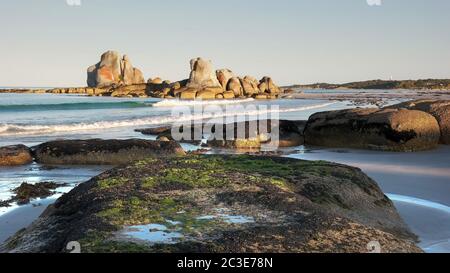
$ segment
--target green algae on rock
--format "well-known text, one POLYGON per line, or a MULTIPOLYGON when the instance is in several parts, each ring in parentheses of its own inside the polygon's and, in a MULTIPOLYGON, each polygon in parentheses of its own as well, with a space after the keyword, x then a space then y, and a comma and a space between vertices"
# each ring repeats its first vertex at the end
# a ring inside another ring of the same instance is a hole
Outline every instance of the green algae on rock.
POLYGON ((392 203, 381 191, 375 182, 358 169, 342 165, 320 161, 314 162, 275 157, 233 156, 208 156, 203 155, 171 158, 151 158, 106 172, 81 185, 62 197, 43 214, 36 222, 7 241, 0 249, 4 252, 64 252, 68 242, 79 241, 83 252, 143 252, 170 253, 189 252, 193 253, 282 252, 294 253, 303 252, 367 252, 367 245, 375 240, 381 244, 383 252, 422 252, 415 245, 416 238, 408 229, 399 216, 392 203))

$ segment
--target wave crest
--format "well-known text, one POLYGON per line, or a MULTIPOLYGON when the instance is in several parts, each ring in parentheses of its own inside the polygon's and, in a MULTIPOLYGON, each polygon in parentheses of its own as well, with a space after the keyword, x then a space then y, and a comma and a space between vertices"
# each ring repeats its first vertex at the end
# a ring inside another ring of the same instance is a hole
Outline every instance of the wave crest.
POLYGON ((255 100, 252 98, 247 98, 249 99, 227 100, 189 100, 169 99, 158 102, 154 104, 153 103, 153 107, 165 107, 184 106, 189 106, 210 105, 223 105, 236 104, 252 102, 255 100))
POLYGON ((90 123, 61 124, 51 125, 30 125, 8 124, 0 124, 0 136, 23 135, 34 135, 63 132, 70 132, 96 130, 117 128, 122 127, 133 127, 171 124, 177 122, 186 122, 207 119, 238 116, 255 116, 267 114, 282 113, 297 112, 323 108, 334 104, 334 102, 322 104, 282 109, 275 109, 271 108, 263 109, 259 109, 256 107, 252 110, 237 111, 221 113, 211 113, 207 112, 202 114, 196 114, 180 116, 156 116, 145 118, 133 119, 117 121, 102 121, 90 123))

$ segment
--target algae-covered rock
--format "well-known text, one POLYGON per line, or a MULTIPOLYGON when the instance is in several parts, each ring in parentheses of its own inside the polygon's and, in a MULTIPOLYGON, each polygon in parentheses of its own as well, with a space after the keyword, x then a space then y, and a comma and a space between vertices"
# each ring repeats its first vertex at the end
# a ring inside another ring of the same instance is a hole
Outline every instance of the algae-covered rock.
POLYGON ((421 252, 414 244, 415 236, 411 234, 399 216, 391 201, 383 194, 375 182, 356 168, 325 162, 313 162, 282 158, 239 156, 190 156, 158 159, 151 158, 106 172, 81 185, 62 197, 29 227, 8 240, 0 249, 4 252, 65 252, 68 243, 73 241, 80 242, 82 252, 218 253, 305 252, 367 252, 371 242, 379 242, 382 252, 421 252))
POLYGON ((164 142, 138 139, 120 140, 113 140, 91 139, 89 140, 63 140, 48 142, 34 147, 33 152, 35 156, 36 162, 43 164, 74 165, 119 165, 146 158, 150 156, 169 156, 184 155, 184 151, 178 143, 174 142, 164 142))

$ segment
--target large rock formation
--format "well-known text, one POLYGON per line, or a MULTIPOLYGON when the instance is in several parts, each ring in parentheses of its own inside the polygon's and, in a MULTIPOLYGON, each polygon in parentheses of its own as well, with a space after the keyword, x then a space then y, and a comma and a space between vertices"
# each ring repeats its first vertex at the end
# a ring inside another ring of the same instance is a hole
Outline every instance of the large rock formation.
POLYGON ((273 80, 269 77, 265 77, 259 82, 252 77, 248 76, 243 78, 236 77, 234 73, 229 69, 221 69, 214 71, 211 61, 207 61, 201 58, 197 58, 190 61, 191 69, 190 78, 185 82, 180 82, 172 87, 165 97, 177 97, 183 99, 228 99, 244 97, 249 97, 266 99, 277 98, 281 91, 279 87, 274 84, 273 80))
POLYGON ((258 88, 259 82, 253 77, 249 76, 245 76, 241 81, 242 86, 243 90, 245 96, 250 97, 260 92, 259 87, 258 88))
POLYGON ((80 185, 48 208, 39 219, 26 229, 19 232, 0 247, 0 252, 35 252, 42 253, 65 252, 68 242, 80 242, 82 253, 98 252, 105 253, 147 252, 152 253, 275 253, 328 252, 367 253, 371 242, 379 242, 382 252, 422 252, 413 242, 417 239, 408 229, 399 216, 393 204, 382 192, 375 182, 356 168, 325 162, 313 162, 282 158, 237 156, 192 156, 169 158, 151 158, 106 172, 80 185))
POLYGON ((227 69, 219 69, 221 70, 217 70, 216 73, 217 78, 221 85, 225 92, 227 89, 228 83, 230 79, 235 77, 234 73, 231 70, 227 69))
POLYGON ((146 158, 150 156, 167 156, 184 155, 185 153, 181 146, 175 142, 163 142, 137 139, 123 140, 109 140, 93 139, 91 140, 67 140, 55 141, 44 143, 38 146, 34 147, 33 152, 35 156, 36 162, 44 164, 73 165, 119 165, 146 158))
POLYGON ((12 146, 0 147, 0 166, 11 166, 24 165, 32 162, 32 157, 31 152, 29 148, 23 145, 16 145, 12 146))
POLYGON ((87 73, 87 83, 89 87, 105 87, 110 86, 116 84, 123 84, 127 85, 134 84, 144 83, 145 81, 143 74, 139 69, 133 67, 127 55, 121 56, 121 54, 115 51, 108 51, 102 55, 99 63, 88 68, 87 73))
POLYGON ((221 87, 219 82, 213 69, 212 62, 201 58, 197 58, 190 61, 191 71, 189 79, 187 86, 189 88, 194 88, 200 90, 206 88, 212 88, 221 87))
POLYGON ((440 142, 443 144, 450 145, 450 100, 417 100, 415 101, 411 101, 388 107, 392 109, 404 108, 412 110, 418 110, 426 112, 434 116, 437 120, 439 124, 441 132, 441 138, 440 142))
POLYGON ((400 109, 352 109, 348 110, 334 111, 318 113, 311 116, 307 124, 305 132, 305 138, 306 144, 319 146, 356 148, 395 151, 416 151, 434 148, 438 145, 440 136, 440 131, 438 123, 434 117, 427 113, 419 111, 400 109))

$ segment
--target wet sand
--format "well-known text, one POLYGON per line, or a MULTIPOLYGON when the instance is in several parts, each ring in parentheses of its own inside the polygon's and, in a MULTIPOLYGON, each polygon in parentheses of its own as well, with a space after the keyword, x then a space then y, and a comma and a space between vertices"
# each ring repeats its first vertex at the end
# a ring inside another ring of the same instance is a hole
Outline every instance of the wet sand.
POLYGON ((55 202, 58 196, 55 196, 50 198, 42 200, 37 200, 30 203, 30 204, 15 208, 9 212, 5 213, 4 215, 0 216, 0 244, 6 240, 20 230, 27 227, 43 213, 47 206, 55 202))
POLYGON ((419 245, 427 252, 443 252, 450 253, 450 146, 440 146, 437 150, 413 153, 401 153, 381 152, 347 149, 301 149, 288 157, 310 160, 325 160, 353 166, 360 168, 377 182, 385 193, 393 200, 400 214, 413 232, 417 234, 421 241, 419 245))

